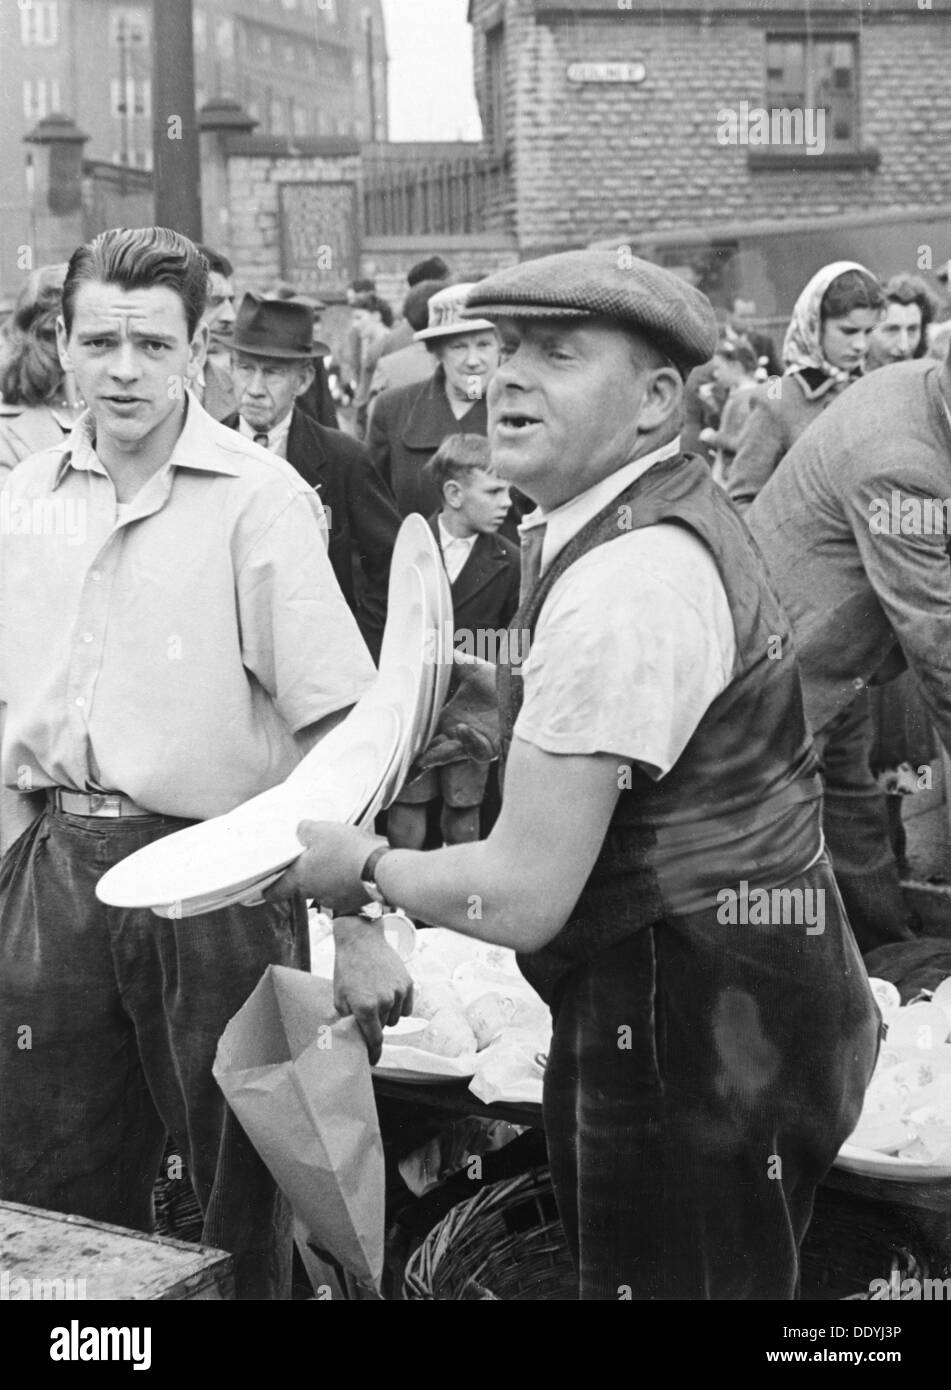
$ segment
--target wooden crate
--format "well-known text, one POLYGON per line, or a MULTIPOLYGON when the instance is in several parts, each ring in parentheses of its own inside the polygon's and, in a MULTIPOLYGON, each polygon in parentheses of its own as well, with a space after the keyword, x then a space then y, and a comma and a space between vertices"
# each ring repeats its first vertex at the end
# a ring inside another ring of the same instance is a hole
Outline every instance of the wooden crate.
POLYGON ((225 1252, 73 1216, 7 1202, 0 1202, 0 1301, 21 1299, 215 1301, 234 1299, 232 1257, 225 1252))

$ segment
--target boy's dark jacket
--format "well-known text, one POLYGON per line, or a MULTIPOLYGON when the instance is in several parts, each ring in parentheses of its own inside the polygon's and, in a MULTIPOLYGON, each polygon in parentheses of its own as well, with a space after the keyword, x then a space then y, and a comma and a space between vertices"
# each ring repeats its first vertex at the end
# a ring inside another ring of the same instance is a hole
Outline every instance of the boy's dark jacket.
MULTIPOLYGON (((498 629, 507 627, 518 606, 520 567, 520 550, 510 541, 498 534, 478 534, 464 567, 451 585, 455 630, 475 633, 480 629, 498 629)), ((430 526, 439 543, 438 512, 430 517, 430 526)))

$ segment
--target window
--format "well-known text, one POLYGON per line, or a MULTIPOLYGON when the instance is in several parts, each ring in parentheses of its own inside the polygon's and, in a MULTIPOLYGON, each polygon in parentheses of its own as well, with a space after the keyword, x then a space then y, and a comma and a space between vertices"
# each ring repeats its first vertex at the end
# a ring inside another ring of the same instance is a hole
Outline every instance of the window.
POLYGON ((23 115, 28 120, 40 120, 60 109, 60 89, 58 79, 36 78, 23 81, 23 115))
POLYGON ((856 150, 860 148, 858 96, 858 46, 855 38, 826 36, 804 38, 779 36, 767 38, 766 77, 766 104, 771 109, 779 108, 824 111, 826 151, 856 150))
POLYGON ((123 84, 122 79, 112 78, 110 85, 110 114, 114 117, 151 117, 151 79, 128 78, 123 84))
POLYGON ((217 20, 215 28, 215 40, 216 48, 220 57, 229 59, 233 59, 235 51, 235 31, 233 21, 229 18, 217 20))
POLYGON ((146 11, 140 7, 121 7, 112 10, 110 17, 110 44, 116 47, 143 47, 148 43, 149 29, 146 11))
POLYGON ((153 157, 151 148, 136 147, 125 150, 113 150, 111 158, 113 164, 150 171, 153 167, 153 157))
POLYGON ((277 135, 287 135, 286 107, 284 102, 281 98, 275 97, 270 100, 270 133, 277 135))
POLYGON ((26 7, 20 6, 21 39, 24 46, 54 46, 58 40, 58 3, 54 0, 34 0, 26 7))
POLYGON ((504 25, 499 25, 486 32, 485 72, 485 101, 483 114, 485 144, 496 150, 503 149, 505 142, 505 114, 504 110, 505 88, 504 59, 504 25))
POLYGON ((205 12, 199 8, 195 8, 193 14, 193 38, 196 51, 203 52, 207 44, 207 18, 205 12))

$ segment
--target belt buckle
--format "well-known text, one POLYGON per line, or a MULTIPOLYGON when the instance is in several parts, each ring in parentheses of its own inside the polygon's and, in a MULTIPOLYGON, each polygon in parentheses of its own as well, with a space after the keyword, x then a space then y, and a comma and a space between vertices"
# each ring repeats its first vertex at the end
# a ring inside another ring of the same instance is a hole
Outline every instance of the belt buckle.
POLYGON ((122 817, 122 797, 115 794, 96 794, 89 794, 89 813, 94 816, 117 818, 122 817))

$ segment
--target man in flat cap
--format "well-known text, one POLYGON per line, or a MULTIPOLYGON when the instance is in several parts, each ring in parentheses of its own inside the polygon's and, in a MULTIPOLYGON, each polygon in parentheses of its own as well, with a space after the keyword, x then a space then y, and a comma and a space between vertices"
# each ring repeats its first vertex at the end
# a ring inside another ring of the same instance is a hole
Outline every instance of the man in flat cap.
POLYGON ((539 505, 522 524, 524 588, 513 626, 531 647, 521 671, 502 668, 499 693, 506 759, 502 812, 486 842, 426 852, 393 849, 350 827, 305 824, 299 833, 308 848, 277 891, 304 889, 348 914, 372 892, 431 922, 517 949, 523 973, 553 1008, 554 1034, 545 1077, 545 1120, 555 1193, 585 1299, 792 1299, 816 1185, 855 1126, 876 1053, 879 1019, 821 841, 819 781, 786 623, 744 524, 701 461, 680 451, 683 376, 715 350, 717 325, 706 297, 659 267, 608 252, 578 251, 530 262, 489 277, 469 293, 468 311, 498 323, 503 360, 488 393, 494 467, 539 505))

